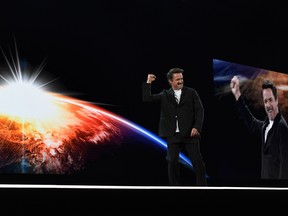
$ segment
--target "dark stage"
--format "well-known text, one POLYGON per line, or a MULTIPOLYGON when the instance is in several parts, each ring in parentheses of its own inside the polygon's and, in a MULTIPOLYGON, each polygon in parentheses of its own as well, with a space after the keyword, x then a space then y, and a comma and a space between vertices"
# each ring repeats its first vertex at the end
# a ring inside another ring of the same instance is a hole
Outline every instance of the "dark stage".
MULTIPOLYGON (((117 121, 127 120, 132 125, 127 129, 124 125, 124 144, 103 147, 90 145, 74 149, 73 160, 77 161, 78 153, 86 159, 87 166, 84 170, 74 173, 50 173, 46 170, 36 173, 17 170, 14 163, 1 167, 0 180, 1 185, 52 185, 52 188, 1 188, 1 194, 5 194, 5 203, 17 202, 21 205, 33 199, 39 208, 43 202, 47 203, 53 197, 53 202, 62 203, 64 208, 79 209, 79 204, 88 209, 99 208, 110 205, 125 208, 141 207, 148 208, 165 208, 172 202, 181 208, 210 205, 218 207, 242 205, 257 206, 256 200, 264 201, 272 197, 279 206, 286 204, 279 197, 287 194, 288 181, 260 180, 260 148, 254 138, 249 136, 237 122, 237 118, 233 115, 231 94, 222 100, 215 98, 213 59, 217 59, 283 73, 288 73, 286 53, 288 47, 287 16, 283 0, 267 4, 262 1, 194 1, 190 0, 122 1, 86 1, 82 2, 64 1, 53 2, 45 1, 12 1, 1 4, 0 24, 1 28, 0 45, 2 52, 0 59, 0 72, 2 80, 9 70, 5 57, 10 58, 17 51, 23 72, 42 68, 38 78, 50 81, 47 85, 49 89, 93 104, 120 117, 117 121), (204 125, 201 143, 201 151, 207 169, 208 187, 204 189, 194 188, 195 178, 193 171, 186 166, 181 166, 181 182, 186 189, 152 188, 148 187, 168 187, 166 151, 160 144, 151 143, 142 135, 147 130, 157 137, 159 114, 158 105, 143 103, 141 88, 149 73, 154 73, 158 76, 153 87, 153 92, 158 92, 169 87, 165 75, 171 67, 179 67, 184 69, 185 85, 195 88, 201 97, 205 111, 204 125), (93 188, 57 188, 57 185, 109 186, 105 189, 93 188), (132 133, 136 127, 132 124, 141 127, 141 132, 132 133), (131 189, 121 188, 130 186, 150 188, 131 189), (108 188, 119 185, 118 189, 108 188)), ((1 157, 1 166, 15 156, 8 150, 8 157, 1 157)), ((68 168, 75 169, 77 162, 69 164, 68 157, 63 159, 68 168)), ((75 137, 76 142, 84 146, 85 142, 75 137)), ((89 136, 88 129, 78 132, 89 136)), ((33 150, 24 152, 31 155, 33 150)), ((6 146, 0 146, 6 152, 6 146)), ((77 131, 80 127, 70 129, 77 131)), ((86 122, 79 118, 82 124, 86 122)))

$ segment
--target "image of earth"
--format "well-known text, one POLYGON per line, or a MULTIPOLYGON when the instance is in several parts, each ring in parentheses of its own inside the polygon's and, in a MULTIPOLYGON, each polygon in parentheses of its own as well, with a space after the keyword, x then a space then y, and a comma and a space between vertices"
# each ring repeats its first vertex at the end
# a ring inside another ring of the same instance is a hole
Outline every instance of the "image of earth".
MULTIPOLYGON (((96 180, 103 179, 114 179, 114 183, 119 179, 129 176, 145 175, 145 172, 153 178, 154 169, 160 169, 155 172, 166 177, 166 142, 140 126, 129 121, 122 117, 91 103, 56 93, 45 92, 41 88, 37 88, 30 84, 20 82, 2 86, 0 90, 0 99, 2 104, 0 108, 0 173, 65 175, 92 175, 96 180)), ((181 162, 191 168, 192 166, 185 156, 181 154, 181 162)))

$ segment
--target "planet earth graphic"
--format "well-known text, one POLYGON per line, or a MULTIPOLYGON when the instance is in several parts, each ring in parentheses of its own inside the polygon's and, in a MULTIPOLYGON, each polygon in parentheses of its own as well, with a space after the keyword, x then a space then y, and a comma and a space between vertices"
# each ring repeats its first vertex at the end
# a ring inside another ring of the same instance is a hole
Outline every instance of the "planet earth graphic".
MULTIPOLYGON (((145 161, 153 160, 152 154, 156 154, 165 164, 164 170, 166 171, 166 143, 161 138, 142 127, 130 121, 95 104, 57 93, 48 92, 29 84, 21 82, 16 84, 11 84, 0 87, 0 99, 1 103, 0 110, 0 173, 43 174, 62 175, 84 173, 94 173, 95 178, 103 178, 103 175, 117 177, 123 175, 121 170, 114 169, 112 174, 110 169, 107 168, 107 164, 118 166, 121 161, 130 157, 130 171, 136 173, 139 168, 139 163, 136 156, 131 157, 133 154, 137 154, 137 149, 146 149, 145 161), (129 145, 130 152, 126 153, 129 145), (134 163, 138 163, 138 167, 134 163)), ((186 166, 192 169, 192 164, 182 153, 180 156, 180 162, 186 166)))
MULTIPOLYGON (((27 176, 37 183, 39 175, 45 179, 59 180, 60 175, 69 180, 73 177, 77 183, 82 179, 94 184, 134 184, 147 182, 147 178, 154 182, 162 174, 167 182, 166 142, 148 130, 100 106, 95 102, 87 102, 61 93, 57 93, 46 87, 50 82, 39 82, 39 76, 44 67, 44 61, 34 72, 30 72, 30 67, 28 62, 19 58, 15 40, 15 55, 9 48, 10 57, 2 50, 3 55, 9 68, 2 67, 0 73, 0 173, 2 182, 6 182, 5 178, 8 173, 7 182, 11 182, 11 178, 21 176, 20 181, 27 176)), ((193 169, 192 164, 186 156, 181 152, 179 162, 189 169, 193 169)))

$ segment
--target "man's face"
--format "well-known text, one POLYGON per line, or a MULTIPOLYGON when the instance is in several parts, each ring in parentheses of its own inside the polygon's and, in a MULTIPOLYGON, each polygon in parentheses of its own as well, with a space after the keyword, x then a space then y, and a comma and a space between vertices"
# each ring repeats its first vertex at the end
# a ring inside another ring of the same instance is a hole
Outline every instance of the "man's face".
POLYGON ((263 100, 265 108, 265 110, 269 119, 272 120, 274 120, 276 115, 277 115, 279 111, 278 108, 278 99, 275 100, 275 98, 273 94, 272 89, 268 88, 267 89, 263 89, 263 100))
POLYGON ((183 77, 182 73, 176 73, 174 74, 173 75, 172 80, 169 80, 169 82, 171 86, 174 90, 177 90, 182 89, 184 81, 183 82, 183 77))

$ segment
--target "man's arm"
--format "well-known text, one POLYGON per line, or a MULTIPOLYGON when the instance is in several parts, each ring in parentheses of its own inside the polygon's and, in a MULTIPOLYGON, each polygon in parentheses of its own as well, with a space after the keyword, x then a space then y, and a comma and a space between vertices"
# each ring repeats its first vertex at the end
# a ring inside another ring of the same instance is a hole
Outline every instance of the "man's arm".
POLYGON ((156 76, 153 74, 148 74, 147 79, 147 81, 145 82, 143 82, 142 87, 142 98, 143 102, 149 102, 156 101, 160 98, 156 95, 152 95, 151 92, 151 85, 154 80, 155 82, 156 76))
POLYGON ((255 118, 253 114, 251 113, 244 100, 240 90, 240 86, 239 79, 237 76, 233 76, 230 83, 231 90, 236 100, 236 107, 240 115, 244 121, 246 126, 250 132, 250 133, 254 133, 254 132, 258 133, 261 132, 263 121, 261 121, 255 118))
POLYGON ((280 149, 280 169, 279 178, 282 179, 288 179, 288 127, 286 123, 280 122, 279 125, 280 141, 279 145, 280 149))
POLYGON ((199 134, 202 130, 203 123, 204 119, 204 108, 201 100, 200 97, 196 91, 195 90, 193 98, 194 102, 195 118, 195 123, 193 128, 191 132, 191 136, 198 136, 199 134))
POLYGON ((232 76, 234 77, 232 78, 230 84, 231 90, 236 100, 237 102, 238 100, 241 95, 239 80, 240 79, 236 76, 232 76))

